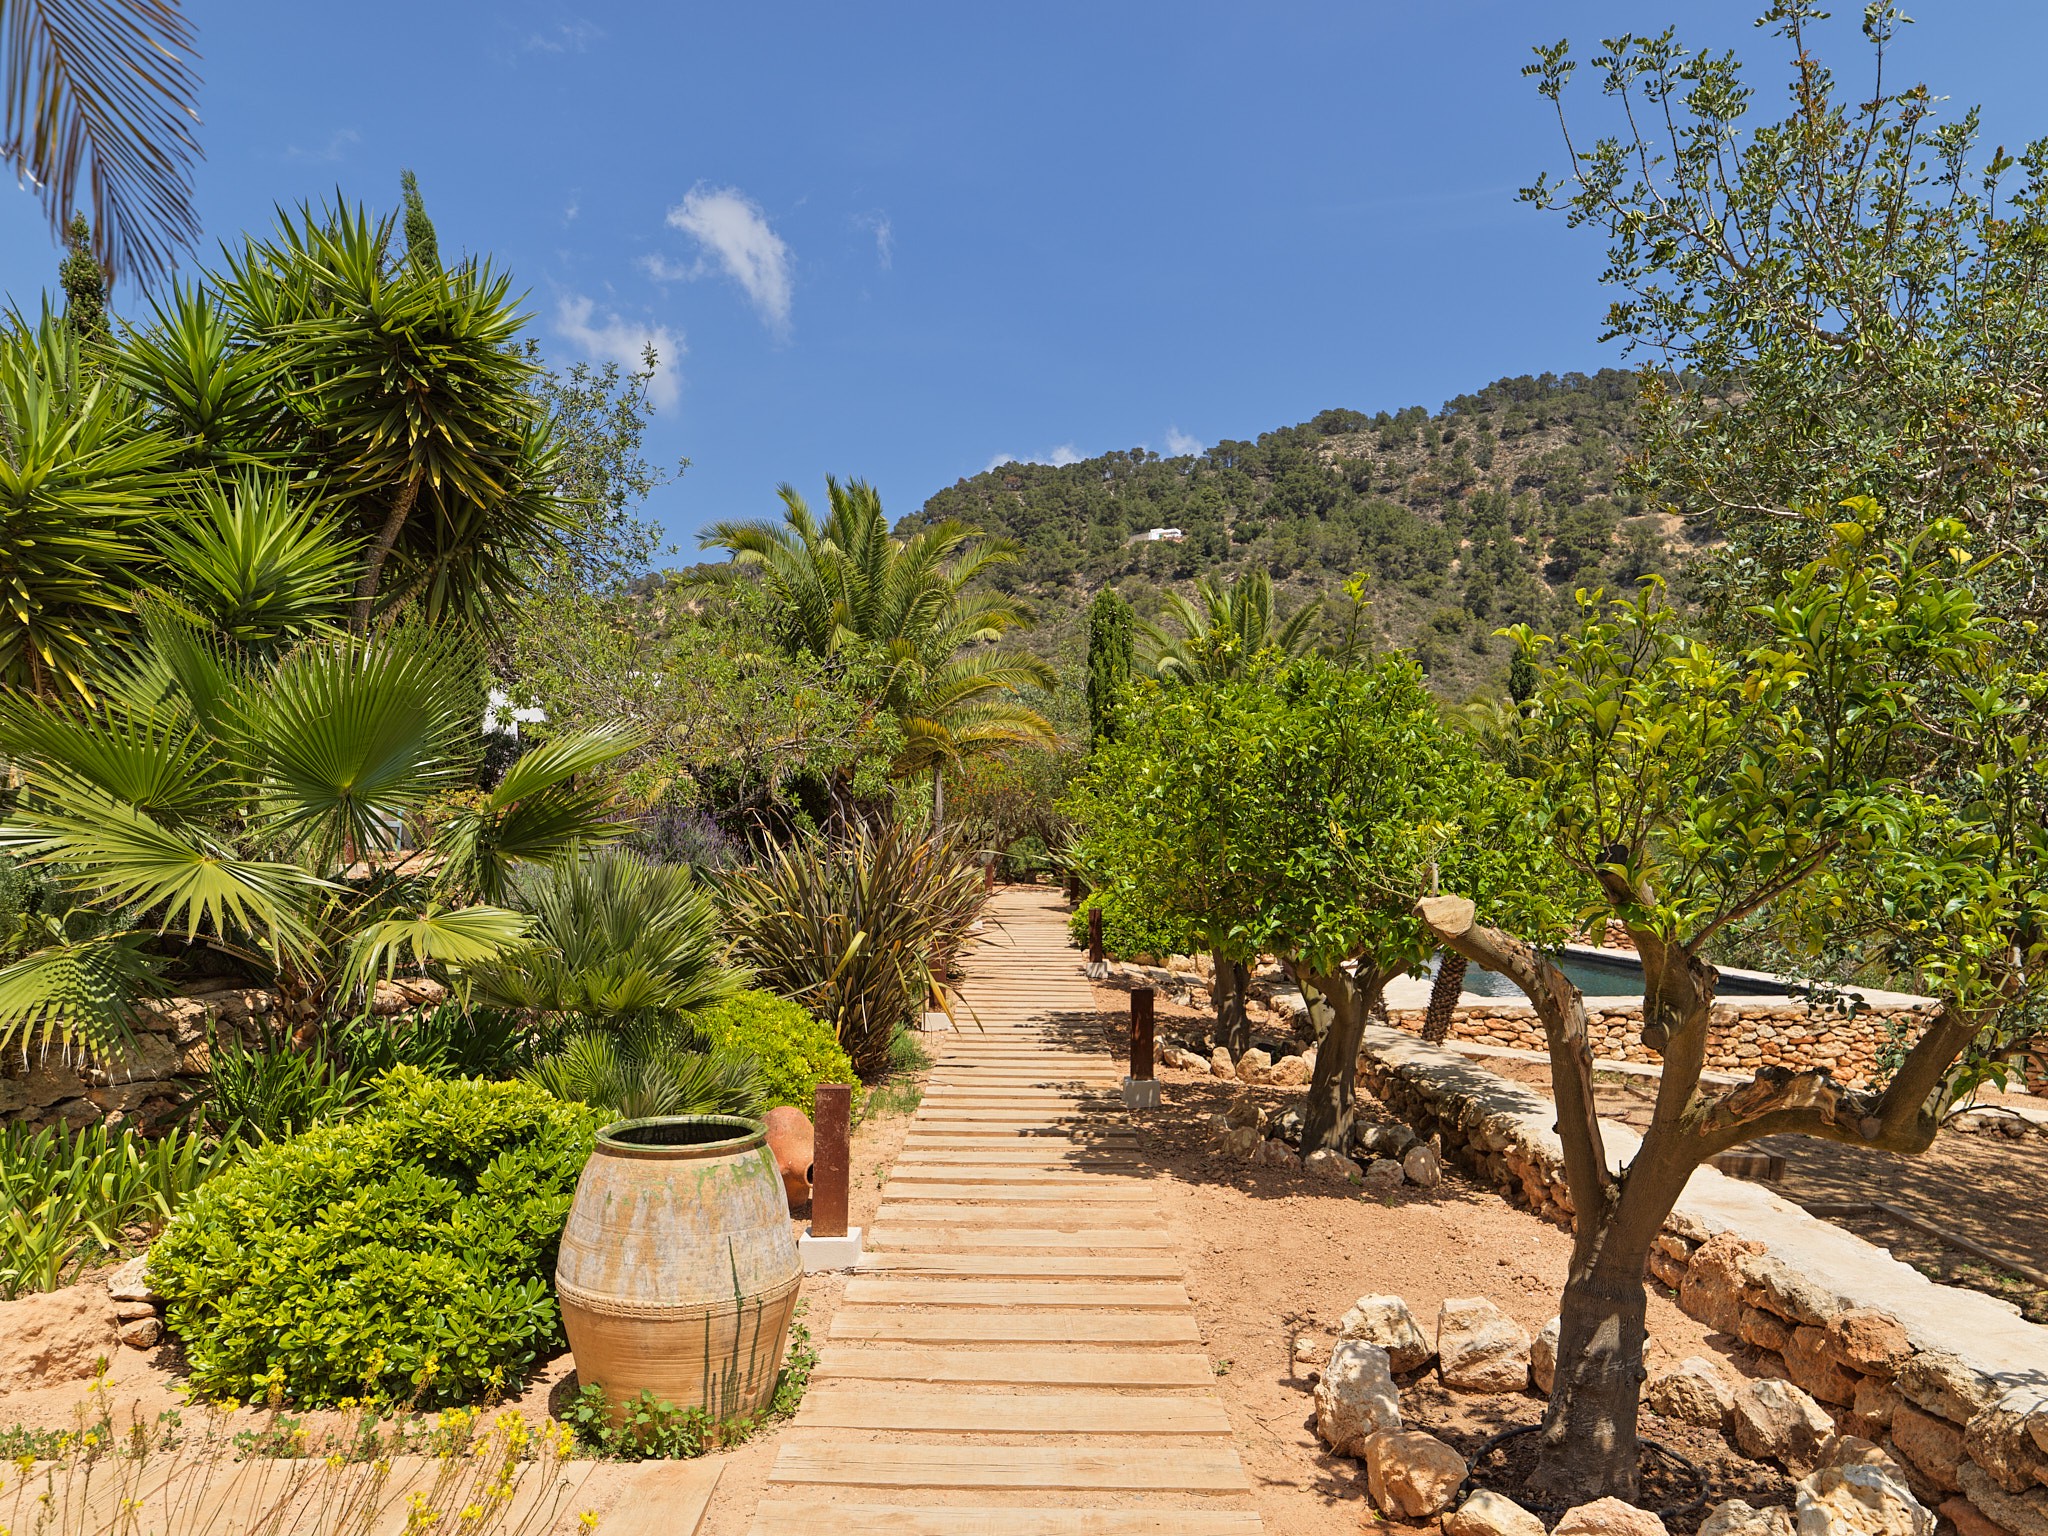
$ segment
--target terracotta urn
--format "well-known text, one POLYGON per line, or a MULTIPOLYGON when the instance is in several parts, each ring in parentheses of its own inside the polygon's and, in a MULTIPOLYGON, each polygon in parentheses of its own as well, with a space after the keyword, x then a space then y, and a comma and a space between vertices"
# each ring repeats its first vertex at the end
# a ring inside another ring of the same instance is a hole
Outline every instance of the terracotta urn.
POLYGON ((769 1150, 778 1168, 792 1214, 808 1203, 811 1197, 811 1171, 814 1155, 814 1128, 808 1116, 795 1107, 779 1106, 768 1111, 764 1120, 769 1150))
POLYGON ((556 1269, 556 1290, 580 1381, 602 1386, 616 1424, 644 1390, 678 1408, 698 1408, 720 1421, 765 1407, 774 1390, 802 1275, 781 1181, 761 1122, 726 1116, 680 1116, 619 1122, 600 1131, 568 1214, 556 1269))

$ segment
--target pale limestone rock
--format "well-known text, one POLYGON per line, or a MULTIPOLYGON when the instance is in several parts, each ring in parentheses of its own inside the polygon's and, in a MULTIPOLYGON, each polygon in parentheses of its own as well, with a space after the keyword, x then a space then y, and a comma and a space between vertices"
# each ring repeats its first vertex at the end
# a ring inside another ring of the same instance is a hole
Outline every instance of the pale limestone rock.
POLYGON ((1797 1385, 1821 1402, 1843 1405, 1852 1403, 1857 1375, 1838 1363, 1829 1347, 1827 1332, 1821 1326, 1801 1325, 1793 1329, 1782 1351, 1789 1378, 1797 1385))
POLYGON ((1934 1536, 1934 1515, 1914 1497, 1902 1479, 1881 1465, 1859 1462, 1823 1468, 1798 1482, 1795 1488, 1795 1523, 1798 1536, 1934 1536))
POLYGON ((1262 1084, 1268 1080, 1267 1075, 1272 1063, 1270 1053, 1260 1049, 1250 1049, 1237 1061, 1236 1074, 1239 1080, 1248 1084, 1262 1084))
POLYGON ((2020 1494, 2013 1494, 2000 1487, 1987 1471, 1966 1459, 1959 1465, 1958 1474, 1963 1493, 1982 1515, 2014 1536, 2048 1536, 2048 1488, 2035 1488, 2020 1494))
POLYGON ((1437 1325, 1438 1370, 1445 1385, 1456 1390, 1479 1392, 1520 1392, 1529 1383, 1531 1342, 1528 1332, 1484 1298, 1449 1298, 1442 1304, 1437 1325))
POLYGON ((1288 1087, 1306 1087, 1311 1080, 1312 1068, 1302 1055, 1287 1055, 1273 1063, 1264 1080, 1269 1086, 1288 1087))
POLYGON ((1403 1297, 1388 1295, 1361 1296, 1340 1320, 1338 1335, 1341 1339, 1357 1339, 1379 1346, 1388 1353, 1392 1369, 1399 1374, 1411 1371, 1427 1363, 1435 1352, 1419 1328, 1403 1297))
POLYGON ((1227 1158, 1242 1160, 1251 1157, 1262 1143, 1258 1130, 1249 1126, 1231 1128, 1223 1132, 1217 1143, 1218 1151, 1227 1158))
POLYGON ((1851 1406, 1854 1414, 1868 1427, 1888 1428, 1892 1422, 1894 1411, 1904 1403, 1903 1397, 1892 1383, 1866 1378, 1859 1380, 1851 1406))
MULTIPOLYGON (((1443 1536, 1545 1536, 1544 1528, 1539 1518, 1504 1496, 1488 1490, 1476 1490, 1454 1511, 1442 1517, 1443 1536)), ((1790 1536, 1789 1527, 1783 1536, 1790 1536)))
POLYGON ((1894 1409, 1889 1426, 1891 1443, 1898 1455, 1939 1490, 1952 1493, 1959 1490, 1958 1468, 1966 1453, 1964 1432, 1945 1420, 1924 1412, 1909 1404, 1901 1403, 1894 1409))
POLYGON ((116 1302, 148 1302, 153 1304, 161 1300, 148 1283, 146 1277, 147 1255, 142 1255, 127 1261, 108 1274, 105 1282, 108 1295, 116 1302))
POLYGON ((1399 1397, 1386 1350, 1362 1341, 1340 1340, 1330 1354, 1315 1392, 1318 1434, 1336 1453, 1355 1456, 1364 1455, 1366 1442, 1375 1434, 1400 1428, 1399 1397))
POLYGON ((1295 1364, 1315 1365, 1324 1359, 1323 1345, 1314 1336, 1302 1334, 1296 1336, 1293 1342, 1292 1357, 1295 1364))
POLYGON ((1805 1475, 1817 1465, 1821 1448, 1835 1431, 1831 1419, 1809 1395, 1788 1381, 1754 1380, 1743 1382, 1734 1395, 1734 1437, 1740 1449, 1752 1456, 1776 1460, 1795 1477, 1805 1475))
POLYGON ((1427 1519, 1447 1510, 1468 1472, 1464 1457, 1435 1437, 1419 1431, 1405 1432, 1389 1429, 1370 1436, 1364 1447, 1369 1491, 1375 1503, 1385 1514, 1411 1520, 1427 1519))
POLYGON ((112 1301, 101 1283, 89 1282, 0 1302, 0 1392, 89 1379, 94 1374, 98 1360, 112 1355, 118 1340, 112 1301))
POLYGON ((1960 1427, 1999 1395, 1998 1387, 1955 1355, 1937 1350, 1919 1353, 1900 1367, 1896 1380, 1898 1388, 1909 1402, 1960 1427))
POLYGON ((1554 1389, 1558 1347, 1561 1333, 1561 1317, 1554 1316, 1543 1327, 1532 1342, 1530 1354, 1531 1379, 1536 1389, 1547 1399, 1554 1389))
POLYGON ((1356 1182, 1362 1177, 1358 1164, 1341 1153, 1328 1148, 1321 1148, 1306 1155, 1302 1160, 1303 1171, 1314 1177, 1335 1183, 1356 1182))
POLYGON ((123 1345, 140 1350, 146 1350, 154 1347, 161 1341, 164 1331, 161 1321, 153 1315, 123 1323, 119 1326, 118 1335, 123 1345))
POLYGON ((1644 1400, 1652 1412, 1671 1420, 1717 1430, 1724 1427, 1733 1411, 1734 1390, 1718 1369, 1702 1356, 1687 1357, 1677 1368, 1651 1379, 1645 1387, 1644 1400))
POLYGON ((1985 1470, 2005 1491, 2016 1494, 2025 1492, 2028 1487, 2048 1484, 2048 1459, 2030 1431, 2048 1421, 2048 1390, 2030 1385, 2012 1389, 1973 1416, 1966 1427, 1964 1443, 1970 1458, 1985 1470))
POLYGON ((1442 1179, 1442 1161, 1436 1150, 1427 1144, 1418 1144, 1409 1150, 1400 1162, 1406 1181, 1424 1189, 1434 1188, 1442 1179))
POLYGON ((1712 1237, 1694 1252, 1679 1287, 1679 1307, 1685 1312, 1718 1332, 1739 1337, 1745 1281, 1742 1270, 1742 1261, 1763 1254, 1764 1246, 1724 1233, 1712 1237))
POLYGON ((1657 1515, 1615 1498, 1608 1497, 1568 1510, 1553 1529, 1553 1536, 1664 1536, 1665 1528, 1657 1515))
POLYGON ((1914 1353, 1905 1329, 1891 1314, 1872 1308, 1850 1308, 1826 1324, 1826 1349, 1841 1365, 1863 1374, 1891 1378, 1914 1353))
POLYGON ((1234 1079, 1237 1071, 1226 1047, 1216 1046, 1212 1052, 1210 1059, 1210 1070, 1213 1077, 1228 1079, 1234 1079))
POLYGON ((1390 1199, 1406 1181, 1401 1162, 1387 1158, 1375 1158, 1363 1169, 1362 1180, 1370 1194, 1382 1199, 1390 1199))
POLYGON ((1738 1498, 1724 1501, 1709 1512, 1699 1527, 1698 1536, 1793 1536, 1793 1523, 1790 1513, 1779 1507, 1755 1508, 1738 1498))

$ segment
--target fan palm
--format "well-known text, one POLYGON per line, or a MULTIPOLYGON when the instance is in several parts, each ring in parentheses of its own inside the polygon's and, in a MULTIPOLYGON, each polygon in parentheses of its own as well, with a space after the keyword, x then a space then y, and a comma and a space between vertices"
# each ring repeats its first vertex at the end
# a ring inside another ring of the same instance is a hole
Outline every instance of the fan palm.
POLYGON ((0 148, 18 178, 34 187, 59 238, 79 205, 81 188, 90 190, 98 260, 111 274, 132 270, 146 279, 168 270, 177 247, 189 245, 200 231, 191 195, 197 77, 191 66, 191 31, 176 0, 108 0, 94 5, 11 0, 0 6, 0 71, 4 71, 5 121, 0 148))
POLYGON ((1141 620, 1141 661, 1163 683, 1225 682, 1245 677, 1261 653, 1272 649, 1288 657, 1301 655, 1313 645, 1312 627, 1321 602, 1315 598, 1275 625, 1275 600, 1270 574, 1254 568, 1225 588, 1212 576, 1198 581, 1193 601, 1178 592, 1166 595, 1166 608, 1179 627, 1177 635, 1159 624, 1141 620))
POLYGON ((424 853, 390 868, 399 826, 469 772, 466 694, 447 643, 412 631, 308 641, 275 662, 257 662, 162 607, 144 606, 145 645, 95 679, 89 699, 57 700, 0 689, 0 725, 21 784, 0 834, 0 848, 51 867, 80 902, 133 915, 126 925, 48 945, 0 972, 0 1045, 40 1032, 103 1054, 125 1043, 136 1001, 158 965, 142 946, 165 933, 225 950, 272 976, 307 1020, 402 962, 474 965, 522 942, 529 920, 476 896, 507 884, 516 865, 547 862, 622 831, 578 775, 632 745, 616 732, 560 738, 547 758, 456 817, 442 834, 460 857, 424 853))
POLYGON ((722 522, 701 535, 701 546, 730 550, 736 566, 758 566, 779 601, 787 649, 827 659, 874 653, 885 665, 881 705, 897 717, 905 740, 893 768, 900 777, 931 770, 935 778, 964 757, 1015 742, 1054 742, 1057 733, 1044 716, 1016 700, 1020 689, 1050 687, 1052 670, 1033 656, 987 648, 1027 621, 1018 606, 1002 594, 973 586, 979 577, 1016 556, 1008 541, 980 538, 958 521, 945 520, 905 538, 892 537, 877 493, 867 483, 827 480, 830 515, 821 523, 793 486, 781 487, 782 521, 722 522))
POLYGON ((694 1037, 684 1023, 644 1021, 615 1032, 590 1030, 571 1036, 560 1050, 521 1074, 522 1078, 564 1100, 584 1103, 622 1119, 703 1114, 754 1116, 761 1112, 767 1095, 754 1057, 719 1051, 707 1053, 694 1048, 694 1037))

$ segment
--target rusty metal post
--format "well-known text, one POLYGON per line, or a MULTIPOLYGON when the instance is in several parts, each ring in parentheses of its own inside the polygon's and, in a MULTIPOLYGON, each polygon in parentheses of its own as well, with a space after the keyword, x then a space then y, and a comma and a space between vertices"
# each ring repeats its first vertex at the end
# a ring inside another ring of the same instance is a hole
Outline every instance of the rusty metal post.
POLYGON ((1155 1026, 1154 1013, 1155 989, 1149 985, 1132 988, 1130 995, 1130 1078, 1139 1082, 1154 1078, 1155 1057, 1154 1042, 1155 1026))
POLYGON ((819 1083, 815 1090, 811 1233, 818 1237, 845 1237, 848 1231, 850 1167, 850 1084, 819 1083))
POLYGON ((1065 877, 1065 893, 1067 902, 1070 908, 1078 906, 1080 899, 1080 878, 1077 872, 1068 871, 1065 877))
POLYGON ((1090 910, 1088 924, 1089 943, 1088 956, 1090 965, 1100 965, 1105 963, 1102 930, 1102 914, 1099 908, 1090 910))
POLYGON ((984 864, 984 894, 989 895, 993 893, 995 882, 995 856, 991 854, 986 857, 984 864))

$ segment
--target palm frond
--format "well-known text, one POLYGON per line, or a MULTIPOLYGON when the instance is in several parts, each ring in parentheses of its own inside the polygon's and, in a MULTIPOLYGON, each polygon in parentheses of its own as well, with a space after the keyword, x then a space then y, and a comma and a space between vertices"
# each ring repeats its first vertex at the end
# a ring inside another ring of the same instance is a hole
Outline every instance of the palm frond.
POLYGON ((141 951, 147 934, 123 933, 45 947, 0 970, 0 1049, 24 1048, 31 1039, 60 1042, 67 1051, 77 1049, 98 1060, 113 1057, 132 1042, 139 1021, 138 1002, 167 990, 160 979, 159 962, 141 951))

